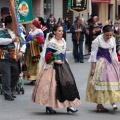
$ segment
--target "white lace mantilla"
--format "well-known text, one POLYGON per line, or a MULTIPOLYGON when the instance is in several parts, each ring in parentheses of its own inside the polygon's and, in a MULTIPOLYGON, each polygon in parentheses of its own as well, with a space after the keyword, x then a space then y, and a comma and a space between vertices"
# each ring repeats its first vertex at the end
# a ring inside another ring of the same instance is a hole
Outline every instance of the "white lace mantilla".
POLYGON ((66 43, 64 39, 62 39, 63 43, 64 44, 59 44, 55 41, 54 37, 53 40, 52 38, 48 44, 47 43, 47 48, 50 48, 58 51, 55 52, 55 54, 58 54, 63 53, 64 54, 66 50, 66 43))
MULTIPOLYGON (((66 51, 66 43, 64 39, 65 38, 62 38, 63 44, 58 44, 53 37, 47 44, 46 47, 47 45, 46 49, 49 48, 56 50, 58 50, 54 53, 57 54, 63 53, 63 55, 66 51)), ((46 69, 53 66, 53 62, 50 64, 46 64, 46 62, 44 62, 44 66, 43 69, 46 69)))
POLYGON ((36 29, 35 31, 32 30, 28 33, 31 34, 33 36, 39 34, 39 33, 43 33, 44 32, 40 29, 36 29))
POLYGON ((117 55, 116 52, 116 47, 115 38, 112 36, 109 41, 110 42, 105 42, 104 37, 103 39, 103 34, 99 35, 92 43, 92 46, 90 58, 89 58, 88 62, 95 62, 98 60, 96 58, 99 46, 100 47, 106 49, 108 49, 110 53, 111 59, 116 59, 118 61, 117 55))

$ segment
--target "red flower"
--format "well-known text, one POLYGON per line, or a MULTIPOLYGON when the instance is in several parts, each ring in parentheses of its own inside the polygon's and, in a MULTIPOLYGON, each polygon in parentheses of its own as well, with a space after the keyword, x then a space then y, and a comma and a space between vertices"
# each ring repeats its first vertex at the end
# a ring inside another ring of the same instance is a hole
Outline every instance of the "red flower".
POLYGON ((120 63, 120 54, 118 53, 117 54, 118 60, 120 63))
POLYGON ((42 37, 39 35, 36 36, 37 43, 42 44, 42 37))
POLYGON ((48 63, 53 54, 52 52, 48 52, 45 56, 45 60, 47 64, 48 63))
POLYGON ((15 56, 12 55, 11 57, 10 55, 11 59, 15 59, 15 56))
POLYGON ((28 73, 27 78, 31 78, 30 73, 28 73))

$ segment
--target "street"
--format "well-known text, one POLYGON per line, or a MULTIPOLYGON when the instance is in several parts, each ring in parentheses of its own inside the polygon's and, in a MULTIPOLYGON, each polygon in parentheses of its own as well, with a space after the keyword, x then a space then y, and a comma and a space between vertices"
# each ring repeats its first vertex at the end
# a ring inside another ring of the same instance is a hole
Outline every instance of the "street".
MULTIPOLYGON (((0 120, 97 120, 110 120, 108 119, 114 120, 118 120, 120 115, 120 103, 117 103, 118 109, 117 111, 113 111, 111 105, 105 105, 110 111, 107 113, 102 113, 96 112, 96 104, 90 103, 85 101, 86 91, 87 79, 89 71, 90 66, 90 62, 89 64, 88 61, 89 56, 84 56, 84 63, 74 63, 72 52, 68 51, 67 54, 67 58, 69 62, 71 69, 75 77, 77 86, 80 94, 81 100, 81 105, 75 107, 79 110, 77 113, 73 114, 72 113, 68 115, 66 109, 67 108, 59 109, 54 109, 58 112, 55 114, 46 114, 45 110, 45 106, 40 105, 32 102, 31 97, 33 89, 34 86, 30 85, 24 85, 25 90, 25 94, 24 95, 20 94, 21 95, 17 95, 17 93, 14 94, 18 96, 17 97, 14 101, 10 101, 4 100, 4 98, 1 94, 0 97, 0 120)), ((25 83, 28 83, 30 81, 25 81, 25 83)))

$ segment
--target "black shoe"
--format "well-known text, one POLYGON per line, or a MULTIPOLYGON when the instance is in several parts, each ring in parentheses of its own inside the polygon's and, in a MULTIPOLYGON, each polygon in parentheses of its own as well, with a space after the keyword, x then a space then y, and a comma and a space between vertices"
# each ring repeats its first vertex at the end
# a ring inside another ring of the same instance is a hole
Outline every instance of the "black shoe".
POLYGON ((12 94, 11 96, 14 98, 16 98, 16 96, 15 96, 13 91, 15 90, 11 90, 12 94))
POLYGON ((80 61, 77 60, 74 61, 75 63, 80 61))
POLYGON ((16 97, 13 93, 12 96, 13 98, 17 98, 16 97))
POLYGON ((113 109, 114 111, 118 109, 117 105, 116 107, 113 107, 113 109))
POLYGON ((28 85, 35 85, 36 80, 35 80, 31 81, 32 82, 25 84, 28 85))
POLYGON ((84 61, 80 61, 80 63, 84 63, 84 61))
POLYGON ((46 113, 55 114, 57 112, 54 110, 50 107, 46 107, 46 113))
POLYGON ((71 112, 74 113, 78 111, 77 109, 72 109, 68 107, 67 108, 68 115, 70 111, 71 112))
POLYGON ((96 108, 97 108, 97 112, 108 112, 110 111, 101 104, 98 104, 96 108))
POLYGON ((10 95, 5 95, 4 98, 5 96, 5 100, 12 101, 14 101, 14 98, 10 95))

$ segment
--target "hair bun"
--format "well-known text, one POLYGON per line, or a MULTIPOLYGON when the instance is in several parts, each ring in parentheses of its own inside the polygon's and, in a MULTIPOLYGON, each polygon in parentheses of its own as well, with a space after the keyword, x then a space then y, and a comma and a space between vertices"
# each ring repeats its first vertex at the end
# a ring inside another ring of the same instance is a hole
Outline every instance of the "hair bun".
POLYGON ((103 32, 109 32, 113 31, 112 28, 112 26, 110 25, 105 25, 103 28, 103 32))

